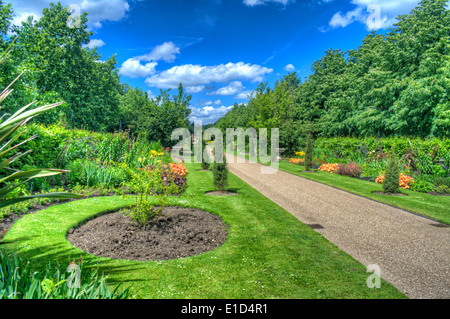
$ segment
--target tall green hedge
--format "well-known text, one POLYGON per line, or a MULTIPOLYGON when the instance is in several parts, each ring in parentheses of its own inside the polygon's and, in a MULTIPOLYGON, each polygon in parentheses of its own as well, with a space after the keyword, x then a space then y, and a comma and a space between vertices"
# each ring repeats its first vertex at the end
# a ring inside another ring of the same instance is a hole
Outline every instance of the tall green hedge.
POLYGON ((335 157, 347 158, 350 157, 356 153, 367 154, 373 151, 377 152, 389 152, 393 146, 395 148, 397 157, 402 157, 413 149, 415 151, 421 151, 427 154, 431 154, 436 146, 439 146, 436 156, 438 157, 443 156, 450 151, 450 139, 441 139, 437 138, 427 139, 423 139, 415 137, 405 137, 383 138, 370 137, 366 138, 338 137, 332 138, 318 138, 315 142, 315 149, 328 150, 333 153, 335 157))

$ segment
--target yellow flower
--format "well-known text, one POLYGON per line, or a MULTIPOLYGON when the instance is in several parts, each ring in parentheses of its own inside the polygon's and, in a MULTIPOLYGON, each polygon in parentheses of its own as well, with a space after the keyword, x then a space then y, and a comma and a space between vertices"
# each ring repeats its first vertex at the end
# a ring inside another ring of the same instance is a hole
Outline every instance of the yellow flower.
POLYGON ((139 158, 138 161, 141 162, 142 162, 142 158, 139 158))

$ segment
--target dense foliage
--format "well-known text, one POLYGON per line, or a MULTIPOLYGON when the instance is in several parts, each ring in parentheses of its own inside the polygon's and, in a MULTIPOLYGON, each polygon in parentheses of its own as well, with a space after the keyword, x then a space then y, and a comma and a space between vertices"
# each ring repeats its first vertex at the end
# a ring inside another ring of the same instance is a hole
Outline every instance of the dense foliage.
POLYGON ((448 0, 423 0, 410 14, 399 16, 396 24, 385 34, 373 32, 367 35, 359 49, 345 52, 338 49, 330 49, 312 67, 312 73, 302 84, 296 73, 291 73, 276 83, 272 90, 265 82, 259 85, 253 97, 247 105, 237 105, 215 124, 221 129, 242 127, 269 128, 280 127, 280 145, 292 152, 305 146, 305 136, 314 128, 317 136, 324 137, 348 136, 361 138, 373 136, 380 137, 405 136, 449 138, 450 134, 450 10, 446 7, 448 0))
POLYGON ((20 26, 11 25, 13 13, 11 6, 0 1, 0 51, 4 51, 14 42, 12 54, 8 58, 7 62, 0 67, 0 84, 4 87, 14 79, 13 75, 25 71, 15 89, 12 99, 3 105, 3 112, 13 113, 22 106, 36 100, 38 106, 63 101, 67 103, 35 120, 41 123, 50 124, 59 123, 71 128, 81 128, 98 132, 112 132, 128 128, 133 136, 141 135, 151 141, 160 141, 166 146, 173 146, 169 136, 174 128, 188 127, 189 105, 191 97, 185 93, 181 84, 177 94, 171 98, 170 90, 164 91, 154 99, 150 99, 147 94, 138 88, 134 89, 125 84, 121 84, 115 55, 103 61, 96 48, 89 48, 90 36, 94 34, 87 30, 88 13, 81 14, 80 27, 72 28, 66 24, 70 14, 60 3, 50 5, 43 10, 43 16, 36 22, 31 17, 20 26), (16 35, 11 38, 11 33, 16 35))
MULTIPOLYGON (((69 189, 76 193, 89 197, 96 192, 100 195, 111 193, 121 195, 125 193, 134 194, 140 193, 142 189, 137 182, 143 178, 139 173, 150 170, 149 174, 155 178, 145 180, 146 184, 153 185, 149 192, 161 192, 161 186, 167 195, 181 193, 187 186, 186 172, 181 169, 182 164, 173 164, 169 148, 163 149, 159 142, 149 142, 144 138, 133 138, 128 132, 112 133, 102 133, 83 130, 71 130, 58 125, 46 125, 34 123, 22 128, 21 135, 18 141, 26 140, 33 136, 37 136, 26 145, 33 149, 33 153, 27 153, 10 164, 10 170, 22 169, 33 170, 39 167, 55 167, 71 171, 63 175, 50 176, 31 180, 17 188, 14 196, 21 194, 29 195, 40 193, 46 194, 52 191, 62 192, 69 189), (162 169, 151 170, 162 165, 162 169)), ((40 198, 32 202, 19 203, 0 210, 0 217, 11 212, 25 212, 33 203, 44 204, 50 201, 44 198, 40 198)), ((21 153, 21 147, 13 151, 21 153)))
POLYGON ((82 260, 80 256, 78 263, 73 262, 66 268, 57 267, 50 265, 39 271, 33 271, 30 262, 25 261, 21 257, 14 254, 8 254, 5 250, 0 250, 0 299, 127 299, 131 297, 129 289, 121 289, 120 285, 112 291, 108 285, 104 276, 100 277, 96 271, 87 271, 86 265, 82 260), (80 276, 78 284, 75 280, 75 269, 70 272, 66 271, 72 269, 69 267, 80 269, 80 276))

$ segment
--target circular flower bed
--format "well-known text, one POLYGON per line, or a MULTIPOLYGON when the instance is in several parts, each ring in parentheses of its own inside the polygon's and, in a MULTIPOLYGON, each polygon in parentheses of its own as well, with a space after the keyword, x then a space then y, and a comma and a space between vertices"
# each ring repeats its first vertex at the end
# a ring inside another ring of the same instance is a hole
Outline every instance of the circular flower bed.
POLYGON ((228 227, 219 216, 194 208, 175 207, 165 207, 162 215, 156 217, 146 226, 140 227, 129 218, 118 212, 108 214, 97 217, 78 227, 70 229, 66 238, 76 247, 90 254, 115 259, 138 260, 146 261, 151 260, 166 260, 197 255, 212 250, 220 246, 226 241, 228 233, 228 227))

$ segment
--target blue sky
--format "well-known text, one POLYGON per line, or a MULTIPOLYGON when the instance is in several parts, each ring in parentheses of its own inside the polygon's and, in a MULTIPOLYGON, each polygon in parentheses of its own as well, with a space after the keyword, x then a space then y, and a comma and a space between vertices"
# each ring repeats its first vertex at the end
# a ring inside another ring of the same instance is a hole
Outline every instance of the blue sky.
MULTIPOLYGON (((268 82, 271 87, 285 75, 295 71, 303 79, 309 75, 313 62, 321 58, 326 50, 331 48, 344 50, 357 49, 366 35, 373 29, 384 32, 394 23, 396 15, 409 13, 418 4, 420 0, 313 0, 309 1, 291 0, 62 0, 63 5, 72 5, 73 13, 88 12, 89 27, 94 33, 89 46, 95 46, 104 59, 116 54, 122 82, 149 92, 150 96, 158 95, 160 90, 172 88, 174 94, 180 81, 192 97, 191 105, 192 111, 191 120, 202 120, 203 124, 214 122, 230 110, 233 103, 248 103, 248 97, 260 82, 268 82)), ((14 23, 18 24, 31 14, 38 19, 51 1, 39 0, 13 0, 8 2, 12 3, 15 14, 14 23)))

